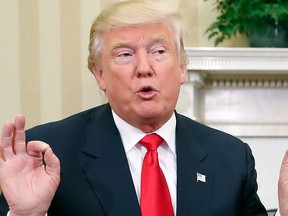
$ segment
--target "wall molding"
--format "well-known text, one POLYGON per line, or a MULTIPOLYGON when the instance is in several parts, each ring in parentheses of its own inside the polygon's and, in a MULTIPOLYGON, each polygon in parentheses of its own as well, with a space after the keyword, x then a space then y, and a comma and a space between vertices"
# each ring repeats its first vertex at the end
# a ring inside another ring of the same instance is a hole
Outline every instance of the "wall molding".
POLYGON ((276 48, 187 48, 186 50, 189 62, 188 67, 189 74, 188 77, 188 82, 194 79, 196 72, 199 76, 203 76, 199 84, 214 88, 220 87, 237 88, 288 88, 288 49, 276 48))
POLYGON ((239 137, 287 137, 288 121, 284 109, 288 108, 288 101, 284 100, 288 94, 288 49, 284 48, 188 48, 186 50, 189 62, 188 67, 188 75, 187 82, 182 86, 178 106, 178 110, 183 114, 189 117, 205 124, 225 131, 239 137), (245 102, 245 113, 243 117, 243 109, 239 108, 245 102), (260 111, 255 113, 255 107, 260 111), (253 113, 252 119, 248 117, 253 113))
POLYGON ((189 62, 188 65, 188 70, 197 71, 209 71, 212 73, 222 72, 221 73, 233 74, 241 72, 247 74, 270 74, 271 72, 274 74, 288 74, 288 48, 195 48, 189 47, 185 49, 186 51, 189 62))

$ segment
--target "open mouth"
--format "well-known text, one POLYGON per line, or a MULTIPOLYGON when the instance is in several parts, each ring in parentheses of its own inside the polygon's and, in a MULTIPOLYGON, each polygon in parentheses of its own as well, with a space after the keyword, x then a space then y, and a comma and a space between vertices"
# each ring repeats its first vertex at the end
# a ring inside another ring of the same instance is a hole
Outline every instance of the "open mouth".
POLYGON ((155 95, 157 92, 158 91, 151 86, 143 86, 140 90, 139 88, 138 95, 139 96, 144 99, 150 99, 155 96, 155 95))
POLYGON ((144 93, 152 91, 153 89, 150 87, 143 87, 141 90, 141 92, 146 92, 144 93))

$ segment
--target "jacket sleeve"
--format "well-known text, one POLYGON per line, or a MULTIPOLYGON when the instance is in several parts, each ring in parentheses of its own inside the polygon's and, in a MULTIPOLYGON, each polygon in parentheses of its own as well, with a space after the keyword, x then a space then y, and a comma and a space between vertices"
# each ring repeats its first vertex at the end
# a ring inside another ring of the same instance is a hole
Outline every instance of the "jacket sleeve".
POLYGON ((266 216, 268 215, 266 210, 257 194, 258 187, 257 182, 257 173, 255 169, 255 161, 250 148, 248 145, 244 145, 246 146, 246 180, 243 187, 242 194, 243 192, 242 197, 240 205, 240 215, 246 216, 250 215, 257 216, 266 216))

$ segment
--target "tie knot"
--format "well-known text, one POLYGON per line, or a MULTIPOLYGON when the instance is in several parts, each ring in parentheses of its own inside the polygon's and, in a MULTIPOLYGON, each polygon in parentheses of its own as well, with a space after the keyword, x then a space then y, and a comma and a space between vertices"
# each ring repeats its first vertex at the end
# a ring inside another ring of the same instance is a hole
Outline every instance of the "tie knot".
POLYGON ((149 134, 145 136, 145 137, 141 139, 139 143, 145 147, 146 147, 148 151, 156 151, 157 149, 163 141, 163 138, 158 135, 154 133, 153 134, 149 134))

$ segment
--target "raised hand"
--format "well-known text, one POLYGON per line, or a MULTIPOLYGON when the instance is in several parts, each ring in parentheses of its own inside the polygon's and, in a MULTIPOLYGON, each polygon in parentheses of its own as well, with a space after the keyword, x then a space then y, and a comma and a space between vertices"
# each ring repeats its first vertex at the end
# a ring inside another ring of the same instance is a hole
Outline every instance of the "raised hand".
POLYGON ((0 184, 4 195, 8 203, 10 210, 10 216, 19 215, 23 216, 24 215, 45 215, 50 205, 60 181, 60 162, 48 144, 40 141, 32 141, 26 144, 25 139, 25 118, 21 115, 16 116, 14 123, 8 122, 4 124, 1 137, 0 148, 1 157, 0 160, 0 184), (43 156, 46 165, 43 164, 43 156))
POLYGON ((279 211, 281 216, 288 216, 288 151, 286 151, 284 158, 283 158, 280 170, 280 173, 278 185, 278 191, 279 207, 279 211))

